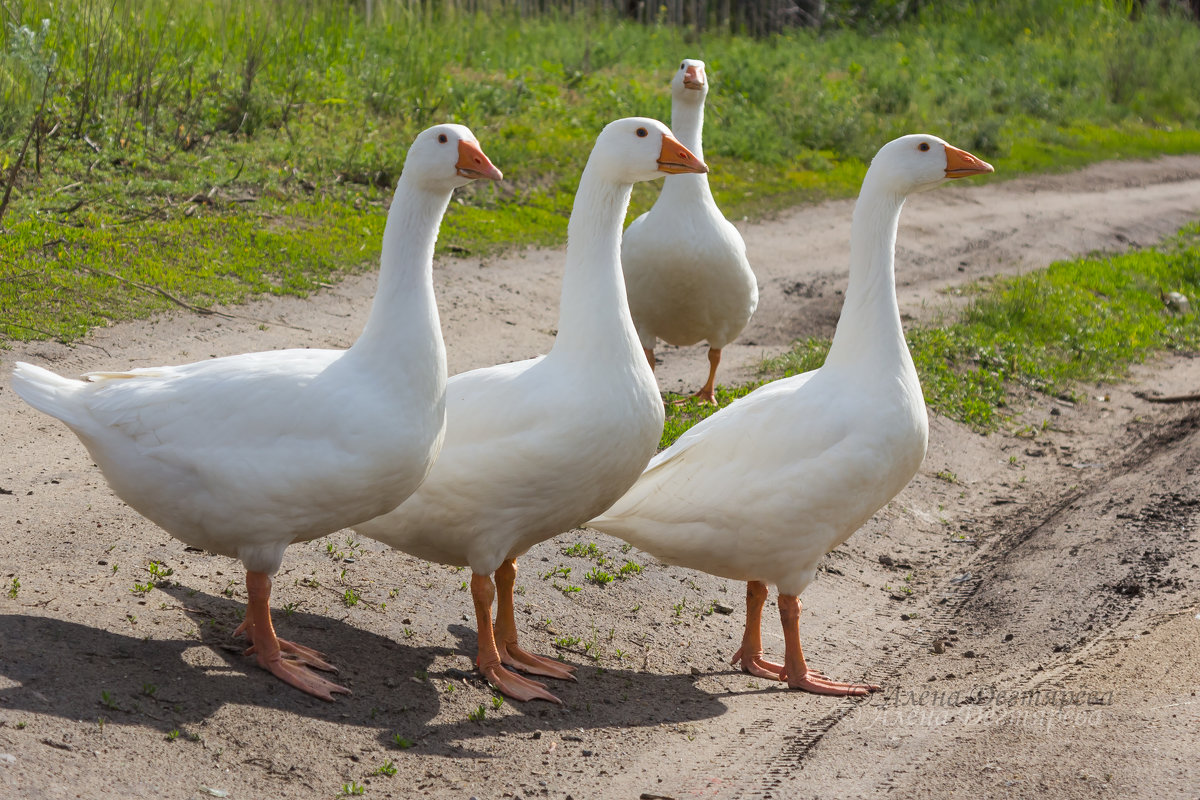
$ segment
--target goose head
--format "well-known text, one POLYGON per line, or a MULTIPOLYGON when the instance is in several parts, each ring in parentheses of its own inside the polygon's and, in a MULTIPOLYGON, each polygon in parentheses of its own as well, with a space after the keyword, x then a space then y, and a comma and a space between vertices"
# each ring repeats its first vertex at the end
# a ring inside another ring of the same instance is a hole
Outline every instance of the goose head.
POLYGON ((440 124, 427 129, 417 136, 408 152, 403 173, 426 189, 440 191, 451 191, 476 179, 499 180, 503 177, 501 171, 495 167, 484 153, 475 137, 467 127, 455 124, 440 124))
POLYGON ((671 83, 672 99, 696 104, 703 103, 708 92, 708 86, 704 62, 696 59, 684 59, 680 64, 673 77, 671 83))
POLYGON ((609 123, 598 137, 588 162, 589 166, 596 166, 621 184, 652 180, 665 174, 695 173, 702 174, 708 171, 707 166, 675 138, 668 127, 659 121, 642 117, 631 117, 609 123))
POLYGON ((926 134, 916 134, 899 137, 880 148, 867 173, 893 193, 902 197, 911 193, 929 190, 949 180, 993 172, 992 166, 971 154, 950 145, 938 137, 926 134))

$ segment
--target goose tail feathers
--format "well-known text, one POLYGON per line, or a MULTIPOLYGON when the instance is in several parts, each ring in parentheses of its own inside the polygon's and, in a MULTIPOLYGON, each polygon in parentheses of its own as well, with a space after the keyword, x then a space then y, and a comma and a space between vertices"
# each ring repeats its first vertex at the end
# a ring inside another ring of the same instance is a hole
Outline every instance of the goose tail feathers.
POLYGON ((79 380, 66 378, 41 367, 24 362, 17 362, 12 377, 12 387, 17 394, 30 405, 39 410, 61 420, 70 426, 82 424, 74 402, 70 401, 84 384, 79 380))

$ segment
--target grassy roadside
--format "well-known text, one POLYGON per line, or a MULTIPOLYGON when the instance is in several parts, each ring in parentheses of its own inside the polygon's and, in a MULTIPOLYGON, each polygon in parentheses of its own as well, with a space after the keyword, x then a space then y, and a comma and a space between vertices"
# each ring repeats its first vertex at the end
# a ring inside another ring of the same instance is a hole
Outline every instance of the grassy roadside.
MULTIPOLYGON (((1129 366, 1163 350, 1196 351, 1200 346, 1200 322, 1195 305, 1200 293, 1200 222, 1191 224, 1161 246, 1115 256, 1061 261, 1033 273, 978 282, 970 290, 976 294, 955 323, 938 327, 915 327, 906 334, 928 406, 935 412, 983 431, 994 430, 1007 421, 1009 400, 1018 389, 1074 397, 1079 383, 1122 378, 1129 366), (1180 314, 1168 308, 1163 295, 1176 291, 1191 300, 1192 310, 1180 314)), ((763 382, 739 387, 718 387, 718 401, 723 406, 767 381, 819 368, 828 350, 830 340, 812 339, 798 343, 789 354, 762 363, 763 382)), ((669 407, 662 445, 666 446, 713 409, 691 402, 681 407, 669 407)))
MULTIPOLYGON (((1200 151, 1200 98, 1177 87, 1200 84, 1200 28, 1156 11, 1131 21, 1122 6, 1031 0, 999 7, 944 3, 895 28, 788 33, 763 42, 723 35, 692 42, 676 29, 593 19, 412 15, 405 4, 380 3, 377 21, 367 26, 351 3, 315 2, 293 10, 265 0, 214 3, 122 0, 13 1, 3 7, 11 19, 0 34, 0 176, 17 175, 0 242, 0 342, 35 338, 78 339, 93 326, 152 313, 180 301, 200 306, 241 300, 260 292, 305 294, 345 273, 375 265, 385 209, 409 140, 429 123, 449 119, 470 124, 508 180, 461 192, 442 230, 441 251, 483 253, 512 246, 561 242, 578 173, 597 130, 613 117, 636 113, 668 117, 665 81, 683 53, 707 59, 712 79, 705 144, 715 195, 729 217, 758 215, 799 202, 855 193, 870 156, 882 141, 919 128, 937 133, 992 160, 1006 177, 1111 158, 1200 151), (13 173, 22 140, 34 133, 27 162, 13 173)), ((648 208, 657 189, 639 186, 631 214, 648 208)))

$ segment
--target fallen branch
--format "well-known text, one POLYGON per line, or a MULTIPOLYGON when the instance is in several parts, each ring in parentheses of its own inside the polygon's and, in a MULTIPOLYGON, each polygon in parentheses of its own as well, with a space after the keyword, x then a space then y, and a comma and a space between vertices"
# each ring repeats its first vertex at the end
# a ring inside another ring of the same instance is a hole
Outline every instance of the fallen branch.
POLYGON ((157 294, 174 303, 184 308, 203 315, 213 315, 233 319, 234 315, 194 305, 172 294, 163 288, 124 277, 106 270, 85 266, 80 267, 90 272, 112 278, 148 292, 157 294))
POLYGON ((28 270, 28 271, 0 277, 0 282, 12 283, 24 278, 40 276, 39 272, 32 270, 28 270))
POLYGON ((1153 403, 1168 404, 1200 401, 1200 393, 1182 395, 1166 396, 1152 396, 1142 392, 1134 392, 1135 396, 1153 403))
POLYGON ((172 294, 163 288, 133 280, 111 272, 97 268, 85 266, 80 266, 84 270, 112 278, 148 292, 157 294, 174 303, 186 309, 202 315, 213 315, 228 319, 239 319, 266 325, 272 325, 309 333, 310 329, 292 325, 287 323, 262 319, 244 315, 232 314, 194 305, 172 294))
POLYGON ((19 328, 33 332, 47 337, 53 339, 58 339, 57 335, 51 332, 31 326, 16 322, 0 320, 0 325, 19 328))
POLYGON ((73 213, 86 204, 87 200, 81 198, 69 206, 61 208, 47 208, 41 210, 50 211, 65 215, 73 213))
MULTIPOLYGON (((68 344, 57 334, 27 325, 10 321, 6 321, 0 320, 0 326, 14 327, 30 331, 44 336, 55 341, 65 344, 68 344)), ((77 344, 98 349, 107 356, 111 357, 111 353, 105 348, 99 345, 93 344, 88 342, 80 341, 77 344)))

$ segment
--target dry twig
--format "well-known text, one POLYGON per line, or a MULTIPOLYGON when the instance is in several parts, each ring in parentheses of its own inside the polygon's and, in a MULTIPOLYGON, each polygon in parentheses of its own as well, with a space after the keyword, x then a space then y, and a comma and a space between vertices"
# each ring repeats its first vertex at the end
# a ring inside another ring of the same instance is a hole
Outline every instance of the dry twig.
POLYGON ((1200 393, 1169 396, 1151 396, 1144 392, 1134 392, 1135 396, 1153 403, 1168 404, 1200 401, 1200 393))

